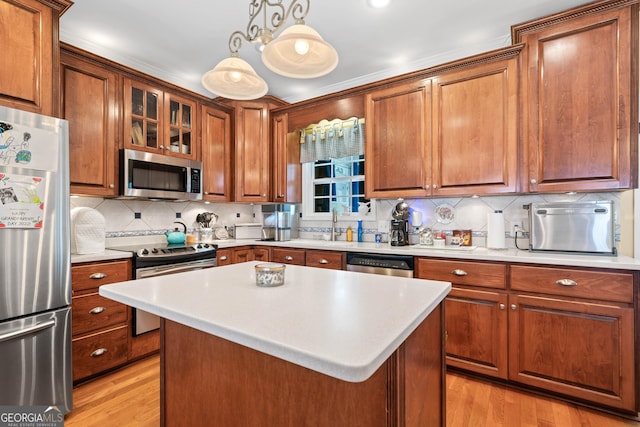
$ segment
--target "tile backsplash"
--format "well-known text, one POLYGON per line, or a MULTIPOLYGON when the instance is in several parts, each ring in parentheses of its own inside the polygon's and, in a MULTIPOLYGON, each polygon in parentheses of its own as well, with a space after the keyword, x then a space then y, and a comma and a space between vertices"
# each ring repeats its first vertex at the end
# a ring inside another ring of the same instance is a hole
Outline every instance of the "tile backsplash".
MULTIPOLYGON (((618 247, 633 245, 631 234, 621 232, 621 218, 626 218, 630 215, 621 215, 621 207, 626 206, 625 197, 632 197, 629 192, 608 192, 604 193, 554 194, 531 194, 500 196, 430 199, 405 199, 412 211, 420 211, 422 219, 421 227, 428 227, 448 233, 457 229, 471 229, 475 246, 485 247, 486 238, 487 214, 496 210, 504 211, 506 236, 508 236, 511 223, 518 222, 524 225, 525 232, 521 247, 528 245, 528 214, 522 206, 533 202, 613 200, 615 205, 615 234, 618 247), (453 217, 450 223, 443 224, 436 213, 436 207, 447 204, 453 208, 453 217)), ((219 215, 215 227, 231 227, 236 223, 262 222, 261 205, 229 203, 180 202, 108 199, 85 197, 71 197, 71 207, 89 207, 98 210, 105 218, 105 228, 108 238, 153 236, 161 240, 165 231, 174 229, 174 221, 183 222, 191 232, 197 229, 196 214, 207 211, 219 215)), ((355 230, 358 218, 363 220, 364 241, 374 241, 375 234, 380 232, 385 240, 393 208, 399 201, 395 199, 378 199, 371 213, 359 216, 340 216, 337 224, 338 240, 345 240, 346 229, 349 225, 355 230)), ((299 222, 299 238, 326 239, 332 227, 331 221, 312 221, 302 218, 299 222)), ((410 226, 411 243, 418 243, 418 227, 410 226)), ((514 238, 506 237, 507 247, 515 247, 514 238)))

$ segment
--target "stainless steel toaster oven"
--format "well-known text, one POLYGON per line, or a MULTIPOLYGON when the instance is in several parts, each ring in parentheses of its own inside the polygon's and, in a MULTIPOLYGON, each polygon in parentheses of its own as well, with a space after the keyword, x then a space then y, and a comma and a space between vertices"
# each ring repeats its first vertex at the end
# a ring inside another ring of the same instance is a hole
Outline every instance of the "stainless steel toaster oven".
POLYGON ((533 203, 528 205, 530 238, 529 251, 549 251, 609 255, 616 255, 614 232, 614 206, 613 201, 589 201, 581 202, 533 203))

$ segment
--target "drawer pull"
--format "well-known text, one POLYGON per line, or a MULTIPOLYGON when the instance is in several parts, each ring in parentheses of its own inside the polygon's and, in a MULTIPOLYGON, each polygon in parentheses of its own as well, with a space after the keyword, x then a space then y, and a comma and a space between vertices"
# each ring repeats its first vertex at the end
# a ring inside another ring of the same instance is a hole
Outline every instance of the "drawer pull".
POLYGON ((292 261, 293 259, 293 257, 291 256, 286 256, 283 258, 287 261, 292 261))
POLYGON ((103 279, 107 277, 107 274, 99 272, 98 272, 91 274, 89 277, 92 279, 103 279))
POLYGON ((323 259, 319 260, 319 263, 322 264, 328 264, 329 262, 329 261, 325 259, 323 259))
POLYGON ((467 272, 461 269, 455 269, 450 273, 456 276, 466 276, 467 274, 467 272))
POLYGON ((225 261, 229 258, 226 256, 221 256, 220 259, 220 261, 225 261))
POLYGON ((99 314, 105 311, 105 307, 100 306, 92 308, 89 312, 91 314, 99 314))
POLYGON ((97 357, 101 356, 107 352, 107 349, 105 348, 99 348, 91 353, 91 357, 97 357))
POLYGON ((577 282, 574 281, 570 279, 560 279, 555 282, 555 283, 562 286, 577 286, 577 282))

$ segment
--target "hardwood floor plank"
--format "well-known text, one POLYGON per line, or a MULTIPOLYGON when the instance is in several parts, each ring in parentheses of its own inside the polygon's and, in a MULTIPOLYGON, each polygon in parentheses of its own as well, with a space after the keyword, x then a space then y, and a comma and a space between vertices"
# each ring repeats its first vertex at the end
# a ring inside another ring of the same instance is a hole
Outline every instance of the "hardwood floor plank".
MULTIPOLYGON (((447 405, 446 422, 448 427, 625 427, 633 426, 640 427, 640 422, 619 417, 550 398, 539 396, 515 389, 466 376, 456 372, 449 372, 447 376, 447 405)), ((108 427, 112 426, 157 427, 160 419, 159 410, 160 403, 159 356, 155 355, 112 373, 74 388, 74 410, 65 418, 65 427, 108 427)))

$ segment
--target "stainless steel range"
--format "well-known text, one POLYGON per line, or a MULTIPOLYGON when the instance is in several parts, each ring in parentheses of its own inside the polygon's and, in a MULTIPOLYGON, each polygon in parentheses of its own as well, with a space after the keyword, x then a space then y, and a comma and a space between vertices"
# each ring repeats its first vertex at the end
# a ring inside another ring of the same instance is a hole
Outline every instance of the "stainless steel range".
MULTIPOLYGON (((216 258, 217 245, 205 243, 193 245, 163 245, 146 247, 136 246, 113 247, 109 249, 133 252, 133 279, 139 279, 165 275, 214 267, 217 265, 216 258)), ((133 308, 132 313, 132 320, 133 326, 132 333, 133 337, 158 329, 160 324, 159 317, 150 313, 133 308)))

